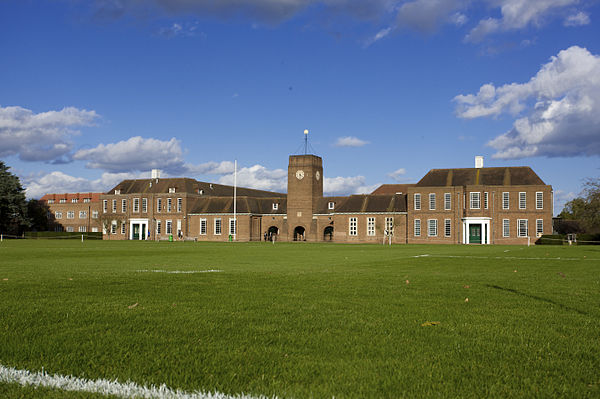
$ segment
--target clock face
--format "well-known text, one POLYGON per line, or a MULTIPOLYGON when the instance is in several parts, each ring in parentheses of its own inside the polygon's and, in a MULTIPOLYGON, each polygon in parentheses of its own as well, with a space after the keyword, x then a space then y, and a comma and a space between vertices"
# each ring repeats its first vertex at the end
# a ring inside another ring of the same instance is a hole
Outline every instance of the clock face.
POLYGON ((320 172, 318 171, 317 170, 315 174, 316 180, 319 180, 320 178, 320 172))
POLYGON ((296 173, 297 180, 298 179, 300 180, 303 179, 304 175, 304 171, 302 170, 298 170, 296 173))

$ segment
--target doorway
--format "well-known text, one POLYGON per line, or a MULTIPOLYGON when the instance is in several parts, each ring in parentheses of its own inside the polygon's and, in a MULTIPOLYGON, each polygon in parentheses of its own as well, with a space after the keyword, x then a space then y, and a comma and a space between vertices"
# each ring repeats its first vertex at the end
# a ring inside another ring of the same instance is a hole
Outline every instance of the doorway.
POLYGON ((270 226, 267 232, 267 241, 276 241, 278 236, 279 230, 276 226, 270 226))
POLYGON ((305 228, 301 226, 297 226, 294 230, 294 236, 293 240, 296 241, 305 241, 305 228))
POLYGON ((482 240, 481 241, 482 236, 481 233, 482 229, 482 225, 480 224, 470 224, 469 227, 469 243, 481 244, 482 240))
POLYGON ((323 240, 326 241, 333 241, 333 236, 334 230, 333 226, 328 226, 324 229, 324 233, 323 240))

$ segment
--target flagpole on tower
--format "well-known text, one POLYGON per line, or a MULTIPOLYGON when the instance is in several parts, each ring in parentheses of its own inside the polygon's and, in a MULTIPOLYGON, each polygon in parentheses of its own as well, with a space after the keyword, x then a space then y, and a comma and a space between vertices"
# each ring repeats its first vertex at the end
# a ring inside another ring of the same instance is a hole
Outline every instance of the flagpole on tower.
POLYGON ((234 186, 233 207, 233 219, 234 223, 233 236, 233 241, 236 241, 237 231, 237 197, 237 160, 238 159, 234 160, 234 186))
POLYGON ((305 150, 305 155, 309 154, 308 153, 308 133, 309 133, 308 129, 305 129, 304 132, 305 150))

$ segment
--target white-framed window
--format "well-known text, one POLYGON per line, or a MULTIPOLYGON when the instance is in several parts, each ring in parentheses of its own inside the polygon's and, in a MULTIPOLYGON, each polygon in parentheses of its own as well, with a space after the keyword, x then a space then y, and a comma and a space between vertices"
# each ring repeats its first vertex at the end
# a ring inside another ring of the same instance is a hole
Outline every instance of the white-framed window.
POLYGON ((116 221, 112 221, 111 224, 111 234, 116 234, 117 230, 117 223, 116 221))
POLYGON ((272 203, 272 209, 274 210, 278 210, 279 204, 277 203, 272 203))
POLYGON ((414 236, 419 237, 421 236, 421 220, 419 219, 415 219, 414 222, 414 236))
POLYGON ((68 211, 67 214, 67 219, 74 219, 75 217, 75 212, 73 211, 68 211))
POLYGON ((433 237, 437 236, 437 219, 428 219, 428 236, 433 237))
POLYGON ((206 235, 207 233, 207 219, 205 218, 201 218, 200 221, 200 235, 206 235))
POLYGON ((117 201, 118 200, 114 199, 112 201, 112 213, 116 213, 117 211, 117 201))
POLYGON ((172 234, 172 222, 171 220, 167 220, 166 223, 166 229, 165 233, 168 234, 172 234))
POLYGON ((329 210, 333 210, 335 207, 335 202, 331 201, 329 202, 328 203, 328 208, 329 210))
POLYGON ((72 226, 67 226, 66 229, 67 232, 74 232, 74 227, 72 226))
POLYGON ((370 236, 375 236, 375 217, 368 217, 367 220, 367 235, 370 236))
POLYGON ((97 211, 92 211, 91 217, 94 219, 97 219, 99 216, 99 212, 97 211))
POLYGON ((79 218, 82 219, 86 219, 87 217, 87 211, 79 211, 79 218))
POLYGON ((229 221, 229 234, 231 235, 235 235, 236 233, 236 219, 232 218, 230 218, 229 221))
POLYGON ((162 210, 162 198, 157 198, 157 212, 161 212, 162 210))
POLYGON ((526 219, 519 219, 517 220, 518 232, 518 237, 527 237, 528 235, 528 220, 526 219))
POLYGON ((126 223, 121 223, 121 234, 124 235, 126 234, 126 223))
POLYGON ((103 200, 103 213, 107 213, 108 211, 108 202, 107 200, 103 200))
POLYGON ((139 211, 139 205, 140 199, 138 198, 134 198, 133 201, 133 207, 132 211, 135 213, 138 213, 139 211))
POLYGON ((215 218, 214 221, 214 234, 217 235, 221 235, 222 229, 221 218, 215 218))
POLYGON ((54 204, 54 199, 51 199, 47 200, 47 203, 50 204, 54 204))
POLYGON ((91 201, 91 199, 89 198, 84 198, 83 201, 85 203, 90 203, 91 201))
POLYGON ((526 192, 519 192, 519 209, 526 209, 526 192))
POLYGON ((148 202, 147 198, 142 198, 142 213, 147 213, 148 206, 148 202))
POLYGON ((122 199, 122 205, 121 203, 122 207, 121 205, 122 210, 121 211, 122 213, 126 213, 127 211, 127 201, 126 199, 122 199))
POLYGON ((182 212, 182 203, 183 199, 181 198, 177 198, 177 212, 182 212))
POLYGON ((543 209, 543 192, 536 192, 536 209, 543 209))
POLYGON ((58 212, 58 211, 53 215, 55 215, 55 219, 62 219, 63 215, 62 212, 58 212))
POLYGON ((78 203, 78 198, 72 198, 71 202, 74 203, 78 203))
POLYGON ((115 191, 114 189, 114 194, 116 195, 120 195, 121 190, 120 189, 116 189, 115 191))
POLYGON ((510 193, 508 192, 503 192, 502 195, 502 208, 503 210, 507 210, 509 209, 510 197, 510 193))
POLYGON ((480 192, 470 192, 470 209, 480 209, 481 204, 480 201, 480 192))
POLYGON ((91 230, 91 232, 98 232, 98 227, 92 227, 91 230))
POLYGON ((508 219, 503 219, 503 237, 510 237, 510 220, 508 219))
POLYGON ((444 196, 444 209, 447 210, 451 210, 451 193, 445 193, 444 196))
POLYGON ((415 193, 414 196, 414 210, 421 210, 421 194, 419 193, 415 193))
POLYGON ((66 199, 61 199, 60 198, 59 203, 66 203, 66 199))
POLYGON ((161 226, 162 228, 161 224, 162 224, 160 220, 157 220, 156 223, 156 232, 157 234, 161 234, 161 226))
POLYGON ((435 210, 436 208, 436 194, 434 193, 430 193, 429 196, 429 209, 431 210, 435 210))
POLYGON ((539 235, 543 234, 544 233, 543 220, 544 219, 536 219, 536 234, 539 235))
POLYGON ((167 212, 171 212, 172 210, 172 198, 167 198, 167 212))
POLYGON ((349 220, 349 235, 352 236, 356 236, 357 234, 357 218, 355 217, 350 217, 349 220))
POLYGON ((394 226, 394 222, 393 217, 386 217, 385 220, 385 228, 388 234, 389 235, 393 235, 394 226))
POLYGON ((444 236, 446 237, 450 237, 451 235, 451 219, 445 219, 444 222, 444 236))
POLYGON ((489 194, 488 192, 484 192, 484 209, 488 209, 489 201, 489 194))
POLYGON ((174 193, 176 192, 176 188, 174 187, 170 187, 168 190, 169 193, 174 193))

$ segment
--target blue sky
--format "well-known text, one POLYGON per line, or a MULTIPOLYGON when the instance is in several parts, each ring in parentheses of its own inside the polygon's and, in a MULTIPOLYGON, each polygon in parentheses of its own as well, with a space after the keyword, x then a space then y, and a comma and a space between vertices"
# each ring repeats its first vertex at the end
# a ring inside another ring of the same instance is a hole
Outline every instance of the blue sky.
POLYGON ((331 195, 369 192, 382 183, 416 182, 431 168, 473 167, 475 154, 485 156, 485 166, 531 166, 555 191, 556 214, 567 200, 580 192, 583 179, 599 175, 600 127, 600 5, 597 0, 369 0, 128 0, 0 0, 0 158, 20 176, 30 198, 50 192, 106 191, 122 179, 148 176, 152 168, 161 168, 164 176, 187 176, 210 182, 232 183, 232 162, 237 159, 240 185, 285 192, 287 156, 301 151, 304 129, 309 129, 311 148, 324 159, 325 191, 331 195))

